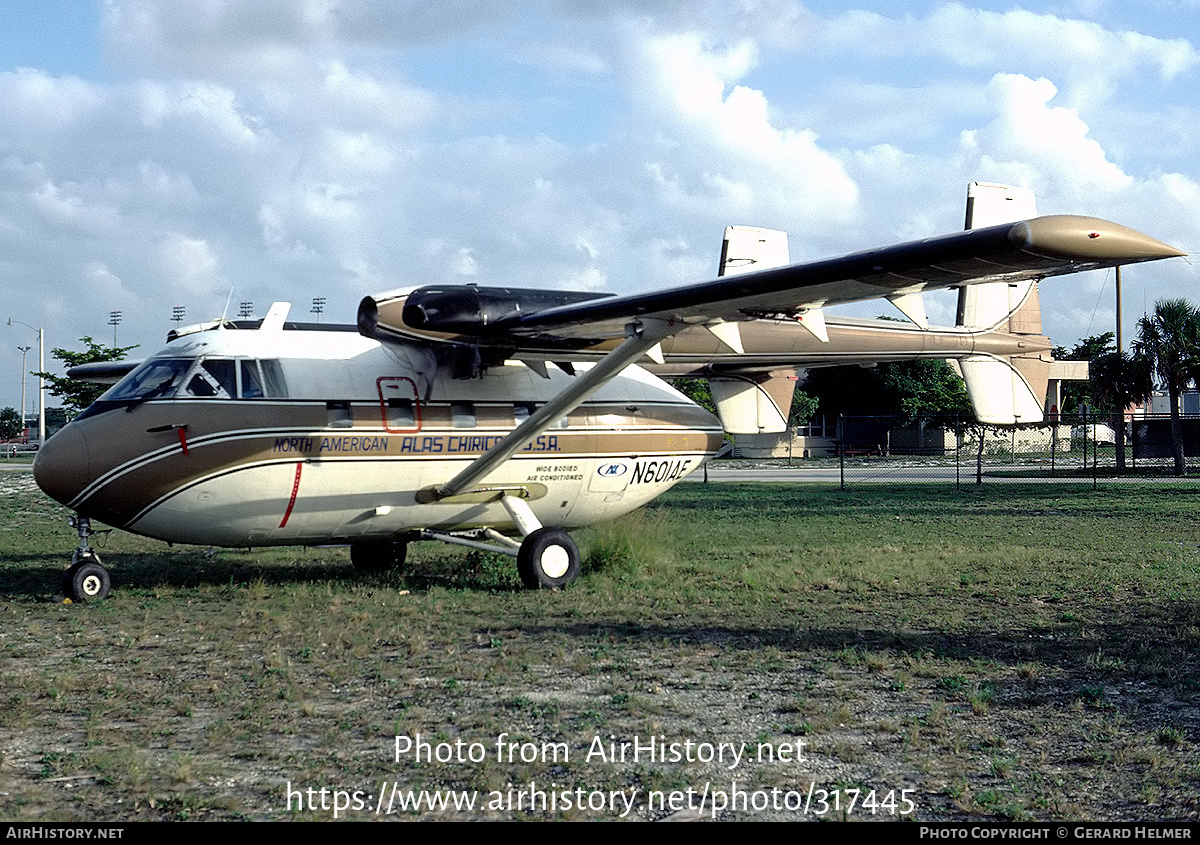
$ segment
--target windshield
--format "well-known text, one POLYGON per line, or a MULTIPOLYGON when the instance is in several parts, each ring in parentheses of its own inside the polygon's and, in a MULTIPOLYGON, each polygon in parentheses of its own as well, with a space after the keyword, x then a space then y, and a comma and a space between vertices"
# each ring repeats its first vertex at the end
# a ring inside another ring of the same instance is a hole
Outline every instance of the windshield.
POLYGON ((174 395, 183 376, 192 365, 194 359, 176 358, 151 358, 139 365, 81 413, 77 419, 83 419, 121 407, 131 410, 138 405, 150 399, 174 395))
POLYGON ((192 359, 162 358, 154 358, 142 363, 101 397, 100 401, 119 401, 142 400, 172 394, 182 376, 192 364, 192 359))

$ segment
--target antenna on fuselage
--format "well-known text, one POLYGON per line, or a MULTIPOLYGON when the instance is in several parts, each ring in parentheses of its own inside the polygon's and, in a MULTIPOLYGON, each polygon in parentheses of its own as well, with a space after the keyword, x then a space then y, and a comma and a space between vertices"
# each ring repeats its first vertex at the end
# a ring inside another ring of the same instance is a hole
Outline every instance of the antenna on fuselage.
POLYGON ((219 322, 217 328, 222 330, 226 325, 228 311, 234 294, 234 286, 231 285, 227 300, 219 322))

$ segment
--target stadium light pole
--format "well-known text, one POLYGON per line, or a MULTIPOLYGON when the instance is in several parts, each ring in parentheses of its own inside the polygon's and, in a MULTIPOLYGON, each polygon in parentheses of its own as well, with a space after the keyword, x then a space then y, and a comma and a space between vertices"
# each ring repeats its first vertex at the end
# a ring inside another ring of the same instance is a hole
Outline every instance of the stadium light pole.
MULTIPOLYGON (((45 378, 39 374, 39 446, 45 442, 46 436, 45 378)), ((22 325, 37 333, 39 342, 39 373, 45 373, 44 352, 44 329, 36 328, 27 323, 9 317, 8 322, 9 327, 15 324, 22 325)))

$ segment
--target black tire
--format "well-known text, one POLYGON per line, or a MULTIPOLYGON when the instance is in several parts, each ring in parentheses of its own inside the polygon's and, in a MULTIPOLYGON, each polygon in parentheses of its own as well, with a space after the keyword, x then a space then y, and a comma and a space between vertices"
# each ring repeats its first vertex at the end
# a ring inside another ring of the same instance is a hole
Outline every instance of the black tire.
POLYGON ((111 579, 104 567, 93 561, 85 560, 71 566, 64 575, 64 595, 73 602, 85 602, 100 601, 107 597, 111 589, 111 579))
POLYGON ((381 572, 394 568, 401 568, 405 562, 407 551, 407 541, 385 541, 355 543, 350 545, 350 556, 353 567, 360 572, 381 572))
POLYGON ((519 549, 517 559, 519 575, 524 586, 530 589, 548 588, 559 589, 566 587, 576 579, 580 572, 581 562, 578 547, 569 535, 560 529, 543 527, 532 532, 526 536, 519 549))

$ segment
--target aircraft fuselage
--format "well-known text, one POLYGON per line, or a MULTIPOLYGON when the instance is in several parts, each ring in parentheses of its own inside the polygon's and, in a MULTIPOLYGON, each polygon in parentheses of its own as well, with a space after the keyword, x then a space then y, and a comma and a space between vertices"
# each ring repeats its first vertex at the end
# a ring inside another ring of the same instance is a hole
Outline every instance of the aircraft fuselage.
POLYGON ((517 362, 489 368, 477 379, 453 380, 430 347, 419 344, 399 348, 343 331, 209 330, 179 338, 141 365, 44 445, 33 467, 38 484, 51 496, 83 516, 166 541, 228 546, 377 542, 427 528, 447 530, 512 524, 512 516, 491 491, 518 491, 543 526, 574 527, 612 518, 641 506, 682 479, 720 448, 723 437, 718 420, 651 374, 632 366, 486 477, 482 491, 446 499, 422 495, 483 454, 573 377, 552 368, 545 377, 517 362))

